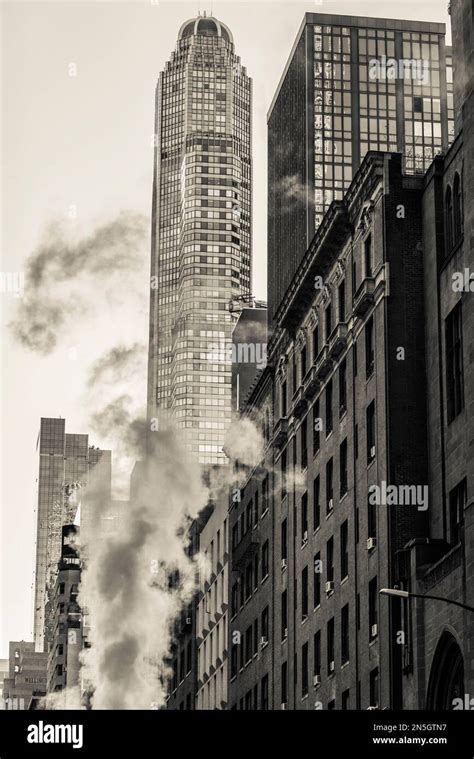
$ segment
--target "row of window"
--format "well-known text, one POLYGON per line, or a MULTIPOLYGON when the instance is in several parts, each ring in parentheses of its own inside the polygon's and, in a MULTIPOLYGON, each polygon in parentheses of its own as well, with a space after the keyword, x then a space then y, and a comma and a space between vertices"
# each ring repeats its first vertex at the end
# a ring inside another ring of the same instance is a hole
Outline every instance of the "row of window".
POLYGON ((260 515, 259 508, 259 492, 258 487, 253 498, 247 504, 246 508, 242 512, 239 518, 232 527, 232 549, 235 549, 240 542, 250 529, 258 525, 259 517, 262 518, 268 513, 268 487, 269 489, 268 475, 262 480, 262 510, 260 515))
POLYGON ((261 582, 265 581, 269 574, 269 541, 267 540, 263 545, 261 551, 261 568, 260 565, 260 552, 257 551, 252 561, 247 564, 246 568, 239 581, 233 584, 231 592, 231 618, 235 617, 238 612, 250 598, 255 591, 258 590, 259 582, 259 566, 261 570, 261 582))
POLYGON ((178 686, 190 673, 192 668, 192 642, 188 641, 186 648, 181 650, 178 663, 178 658, 173 659, 172 672, 172 679, 171 684, 173 692, 178 686))
POLYGON ((463 234, 463 213, 462 190, 462 181, 460 175, 456 171, 452 189, 449 183, 445 194, 446 239, 446 252, 448 255, 459 242, 463 234))
MULTIPOLYGON (((237 676, 238 672, 243 670, 246 665, 250 664, 254 656, 258 655, 259 651, 266 647, 269 642, 269 608, 267 605, 261 613, 259 630, 259 618, 255 619, 253 624, 249 625, 246 630, 245 635, 241 635, 238 643, 233 643, 231 649, 231 664, 230 675, 231 679, 237 676)), ((235 635, 234 631, 231 635, 235 635)))
MULTIPOLYGON (((296 392, 298 387, 303 381, 310 366, 308 344, 305 340, 298 354, 293 355, 291 378, 292 382, 292 397, 296 392)), ((373 375, 375 367, 375 332, 373 315, 366 322, 364 330, 365 360, 365 368, 366 380, 373 375)), ((325 338, 322 347, 320 343, 320 330, 318 324, 313 329, 310 343, 312 363, 315 363, 321 351, 328 342, 333 329, 332 307, 330 302, 325 309, 325 338)), ((342 360, 338 368, 339 386, 339 417, 347 410, 347 372, 346 359, 342 360)), ((326 436, 333 430, 333 408, 332 379, 326 384, 326 436)), ((287 417, 289 404, 288 384, 286 378, 281 385, 280 406, 282 416, 287 417)), ((357 375, 357 351, 354 345, 354 370, 357 375)), ((344 323, 345 316, 341 311, 338 321, 344 323)), ((339 295, 342 299, 338 304, 344 303, 343 296, 339 295)), ((338 290, 345 285, 343 281, 338 290)))
MULTIPOLYGON (((371 401, 366 410, 366 447, 367 463, 369 466, 376 457, 376 414, 375 401, 371 401)), ((348 444, 346 438, 341 443, 339 449, 339 495, 341 499, 348 491, 348 444)), ((325 477, 326 493, 326 515, 334 509, 334 461, 332 456, 326 463, 325 477)), ((320 434, 319 399, 313 407, 313 455, 316 456, 320 449, 320 434)), ((308 434, 307 419, 304 419, 300 427, 301 455, 301 468, 306 469, 308 462, 308 434)), ((288 484, 288 446, 282 452, 280 459, 281 479, 281 496, 282 500, 286 497, 288 484)), ((332 381, 326 385, 326 437, 332 430, 332 381)), ((315 515, 320 503, 319 477, 314 481, 313 500, 313 507, 315 515)), ((355 441, 355 453, 358 458, 358 429, 355 441)), ((319 515, 317 520, 314 529, 319 525, 319 515)), ((296 450, 294 450, 294 457, 296 466, 296 450)), ((307 499, 307 493, 302 497, 307 499)))

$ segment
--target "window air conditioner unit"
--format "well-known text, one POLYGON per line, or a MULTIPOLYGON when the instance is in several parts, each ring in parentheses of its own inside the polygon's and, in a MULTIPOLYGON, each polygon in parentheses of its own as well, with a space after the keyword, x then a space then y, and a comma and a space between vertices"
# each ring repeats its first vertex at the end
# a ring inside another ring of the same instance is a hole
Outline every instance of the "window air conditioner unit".
POLYGON ((281 705, 281 710, 286 710, 287 708, 287 704, 284 702, 282 702, 281 705))
POLYGON ((376 538, 374 537, 369 537, 367 540, 367 550, 369 551, 375 548, 376 546, 376 538))
POLYGON ((303 543, 306 543, 308 540, 308 532, 306 529, 303 534, 303 543))
POLYGON ((370 457, 373 458, 375 457, 376 452, 376 448, 375 446, 371 446, 370 451, 370 457))
POLYGON ((334 591, 334 582, 330 580, 326 582, 326 587, 325 585, 326 593, 328 594, 334 591))
POLYGON ((333 498, 330 498, 328 504, 328 511, 332 511, 333 509, 334 504, 333 502, 333 498))
POLYGON ((190 617, 186 617, 185 624, 187 625, 191 625, 192 623, 192 618, 190 617))
POLYGON ((260 643, 262 648, 266 646, 268 642, 268 638, 267 640, 266 636, 262 636, 260 640, 260 643))
POLYGON ((287 560, 286 558, 282 558, 281 561, 281 569, 283 570, 287 568, 287 560))
POLYGON ((373 624, 371 627, 371 636, 372 638, 376 637, 378 632, 378 628, 377 624, 373 624))
POLYGON ((319 675, 314 675, 313 680, 314 687, 315 686, 317 686, 321 684, 321 676, 319 675))
POLYGON ((283 640, 287 638, 288 636, 288 628, 286 628, 284 629, 283 640))
POLYGON ((334 672, 335 668, 335 664, 334 660, 329 662, 329 670, 330 672, 334 672))

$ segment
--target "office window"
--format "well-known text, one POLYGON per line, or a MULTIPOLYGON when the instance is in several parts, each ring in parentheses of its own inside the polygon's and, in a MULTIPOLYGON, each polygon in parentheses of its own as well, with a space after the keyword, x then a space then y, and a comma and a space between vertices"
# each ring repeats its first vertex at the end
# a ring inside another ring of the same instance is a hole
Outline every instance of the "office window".
POLYGON ((379 685, 378 668, 374 668, 370 673, 370 685, 369 690, 370 706, 377 707, 379 706, 379 685))
POLYGON ((230 651, 230 677, 237 677, 238 660, 237 651, 237 645, 238 644, 234 643, 230 651))
POLYGON ((261 616, 261 634, 263 639, 264 637, 267 642, 269 639, 269 610, 268 606, 263 609, 261 616))
POLYGON ((368 532, 367 537, 376 538, 377 514, 376 512, 377 506, 375 503, 371 503, 369 498, 368 500, 368 532))
POLYGON ((325 393, 326 413, 326 429, 325 431, 326 437, 330 434, 333 428, 333 412, 332 408, 333 404, 333 388, 332 379, 327 382, 325 393))
POLYGON ((320 326, 316 325, 313 331, 312 336, 312 348, 313 362, 314 362, 319 352, 319 327, 320 326))
POLYGON ((287 415, 287 384, 286 380, 282 383, 281 390, 281 403, 282 417, 286 417, 287 415))
POLYGON ((313 640, 313 672, 314 676, 321 676, 321 632, 317 631, 314 635, 313 640))
POLYGON ((306 567, 302 570, 301 581, 301 617, 302 621, 306 620, 308 616, 308 567, 306 567))
POLYGON ((246 509, 246 525, 245 530, 246 532, 251 529, 252 525, 253 502, 252 500, 247 504, 246 509))
POLYGON ((178 663, 177 659, 174 659, 173 663, 172 672, 173 670, 172 685, 172 689, 176 691, 178 684, 178 663))
POLYGON ((366 377, 367 379, 373 374, 375 361, 374 327, 373 317, 370 317, 367 322, 365 328, 365 350, 366 372, 366 377))
POLYGON ((281 458, 281 496, 283 500, 287 494, 287 447, 282 451, 281 458))
POLYGON ((281 639, 283 640, 287 637, 288 631, 288 597, 287 590, 284 590, 281 595, 281 639))
POLYGON ((333 460, 331 457, 328 461, 326 465, 326 513, 328 514, 332 511, 334 506, 333 487, 333 460))
POLYGON ((341 610, 341 665, 343 665, 349 661, 349 606, 347 603, 341 610))
POLYGON ((185 674, 185 651, 183 648, 180 653, 179 675, 179 680, 180 682, 184 680, 185 674))
POLYGON ((288 701, 288 668, 286 660, 281 666, 281 703, 286 705, 288 701))
POLYGON ((301 503, 301 539, 302 545, 305 544, 308 538, 308 495, 306 491, 302 496, 301 503))
POLYGON ((328 674, 332 674, 334 671, 335 658, 334 649, 335 640, 334 639, 335 631, 334 622, 334 618, 331 618, 327 624, 327 668, 328 674))
POLYGON ((367 462, 370 463, 374 460, 376 453, 376 435, 375 412, 375 401, 372 401, 368 407, 366 413, 367 444, 367 462))
POLYGON ((253 525, 255 528, 258 524, 259 514, 259 492, 258 489, 255 493, 254 499, 253 504, 254 502, 253 519, 253 525))
POLYGON ((453 229, 454 243, 456 244, 462 236, 463 232, 463 217, 462 194, 462 187, 460 175, 456 171, 453 187, 453 229))
POLYGON ((302 469, 306 469, 308 462, 307 435, 307 420, 305 417, 301 425, 301 465, 302 469))
POLYGON ((245 662, 246 664, 250 662, 252 658, 253 653, 252 648, 253 650, 253 629, 251 624, 246 630, 245 639, 245 662))
POLYGON ((326 343, 329 339, 330 335, 332 331, 332 306, 330 302, 325 309, 325 337, 326 343))
POLYGON ((447 395, 447 409, 448 423, 451 423, 456 416, 461 412, 464 406, 463 352, 462 325, 462 305, 460 301, 450 313, 445 322, 446 348, 446 373, 447 395))
POLYGON ((258 636, 259 632, 259 628, 258 619, 257 617, 254 621, 253 630, 253 642, 254 640, 253 647, 254 654, 255 656, 258 652, 259 644, 259 638, 258 636))
POLYGON ((348 521, 346 520, 341 524, 340 531, 340 560, 341 580, 348 576, 349 568, 348 541, 348 521))
POLYGON ((252 692, 251 690, 246 693, 245 698, 245 710, 252 710, 252 692))
POLYGON ((453 204, 451 187, 448 185, 445 196, 445 214, 446 236, 446 241, 447 253, 450 253, 453 247, 454 243, 453 204))
POLYGON ((245 599, 246 601, 251 597, 253 589, 253 567, 251 562, 246 566, 245 577, 245 599))
POLYGON ((334 538, 332 537, 327 541, 326 548, 326 577, 327 581, 334 581, 334 538))
POLYGON ((341 699, 341 710, 349 710, 350 706, 350 691, 351 690, 347 689, 342 692, 341 699))
POLYGON ((375 576, 369 583, 369 632, 369 640, 373 640, 377 636, 378 632, 377 622, 378 620, 378 609, 377 586, 377 579, 375 576))
POLYGON ((297 369, 297 366, 296 355, 294 352, 292 360, 292 391, 293 395, 296 391, 298 386, 297 369))
POLYGON ((370 234, 364 241, 364 250, 365 272, 365 277, 372 277, 372 239, 370 234))
POLYGON ((313 532, 320 526, 320 476, 318 475, 313 482, 313 532))
POLYGON ((253 586, 255 591, 258 587, 258 583, 259 579, 258 575, 259 571, 259 557, 258 552, 257 552, 254 557, 254 569, 253 574, 254 580, 254 584, 253 586))
POLYGON ((301 668, 301 689, 302 697, 308 696, 308 644, 307 642, 302 645, 301 668))
POLYGON ((238 529, 238 523, 237 523, 233 525, 232 530, 232 547, 234 550, 237 546, 239 542, 238 529))
POLYGON ((305 343, 301 350, 300 357, 301 377, 301 381, 302 381, 306 374, 307 370, 307 350, 306 343, 305 343))
POLYGON ((343 279, 339 285, 338 290, 338 315, 340 323, 345 321, 345 280, 343 279))
POLYGON ((355 257, 354 256, 352 263, 352 296, 354 297, 355 294, 357 290, 357 265, 355 257))
POLYGON ((348 449, 347 438, 341 443, 339 452, 340 472, 340 497, 342 498, 348 491, 348 449))
POLYGON ((347 368, 346 359, 343 359, 339 367, 338 373, 339 377, 339 415, 340 417, 344 414, 347 409, 347 368))
POLYGON ((254 710, 258 710, 258 683, 254 685, 253 692, 253 700, 254 704, 253 708, 254 710))
POLYGON ((268 474, 264 479, 262 485, 262 512, 261 516, 263 517, 266 512, 267 512, 268 508, 268 474))
POLYGON ((266 675, 262 678, 261 685, 261 710, 269 710, 268 689, 268 675, 266 675))
POLYGON ((321 601, 321 555, 319 551, 314 558, 314 567, 313 590, 313 608, 316 609, 320 605, 321 601))
POLYGON ((285 518, 281 525, 281 559, 286 562, 288 557, 288 530, 287 519, 285 518))
POLYGON ((269 570, 269 543, 267 539, 262 547, 262 580, 268 576, 269 570))
POLYGON ((464 512, 467 501, 467 483, 465 478, 449 493, 449 539, 452 546, 457 545, 461 540, 462 534, 462 530, 464 523, 464 512))
POLYGON ((313 407, 313 457, 320 449, 320 402, 318 398, 313 407))

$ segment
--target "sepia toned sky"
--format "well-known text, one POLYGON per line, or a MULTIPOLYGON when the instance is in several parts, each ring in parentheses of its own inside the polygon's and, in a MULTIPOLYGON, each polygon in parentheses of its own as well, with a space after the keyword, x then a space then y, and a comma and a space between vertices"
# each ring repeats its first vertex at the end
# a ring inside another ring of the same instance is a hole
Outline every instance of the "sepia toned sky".
MULTIPOLYGON (((151 200, 154 90, 159 73, 174 48, 181 23, 205 10, 225 22, 233 32, 236 50, 253 81, 253 148, 254 152, 253 221, 254 296, 266 297, 266 114, 303 17, 306 11, 448 22, 447 0, 399 0, 395 3, 377 0, 325 0, 278 2, 267 0, 207 2, 113 2, 23 1, 1 3, 2 56, 1 135, 2 180, 0 201, 2 272, 24 272, 27 259, 39 245, 52 224, 60 225, 63 235, 77 241, 125 211, 143 215, 148 231, 151 200)), ((16 341, 7 325, 18 316, 18 299, 8 293, 0 294, 2 334, 1 345, 0 658, 7 656, 9 639, 32 639, 33 585, 36 481, 38 464, 35 446, 41 416, 64 416, 68 432, 88 432, 88 392, 85 379, 93 362, 121 341, 147 344, 148 234, 139 251, 138 279, 125 272, 113 280, 113 292, 103 293, 103 279, 78 281, 76 288, 62 282, 49 282, 51 296, 70 303, 72 317, 47 356, 27 349, 16 341)), ((134 380, 129 391, 145 401, 145 376, 141 382, 134 380)), ((100 446, 102 441, 93 436, 89 442, 100 446)))

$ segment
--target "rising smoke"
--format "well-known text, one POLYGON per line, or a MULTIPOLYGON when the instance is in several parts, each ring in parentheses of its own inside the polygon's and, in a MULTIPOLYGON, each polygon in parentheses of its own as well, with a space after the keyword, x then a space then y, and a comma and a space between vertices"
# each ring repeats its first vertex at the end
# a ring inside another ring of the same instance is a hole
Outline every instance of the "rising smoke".
MULTIPOLYGON (((126 487, 134 461, 140 461, 128 501, 122 501, 118 518, 103 482, 100 462, 93 468, 81 502, 81 548, 84 561, 79 602, 83 608, 89 647, 83 650, 80 686, 47 697, 46 708, 81 708, 85 688, 93 709, 149 709, 163 705, 173 622, 196 589, 196 570, 204 567, 203 557, 189 558, 187 551, 189 525, 209 503, 210 492, 203 482, 201 469, 175 429, 160 422, 159 429, 152 433, 144 416, 142 385, 146 376, 146 345, 115 345, 89 368, 82 404, 87 411, 89 431, 95 433, 102 448, 113 450, 114 495, 127 496, 126 487), (113 514, 112 527, 104 528, 105 518, 113 514), (170 587, 170 576, 177 578, 170 587)), ((58 227, 51 229, 43 243, 28 261, 25 294, 12 327, 15 336, 27 349, 45 355, 53 351, 78 315, 87 314, 130 288, 130 272, 143 274, 143 257, 139 251, 145 235, 146 223, 141 217, 123 213, 113 222, 98 229, 87 238, 71 245, 58 227)), ((220 468, 213 496, 235 483, 234 461, 244 466, 253 466, 263 458, 264 445, 259 426, 249 419, 233 419, 225 444, 231 465, 220 468)))
POLYGON ((164 428, 152 434, 152 444, 132 493, 127 511, 116 534, 96 539, 84 573, 80 602, 86 606, 90 621, 89 648, 83 652, 83 677, 93 693, 91 701, 93 709, 149 709, 164 704, 165 689, 161 679, 168 674, 166 662, 170 646, 172 622, 193 593, 196 565, 186 554, 186 535, 189 524, 208 503, 208 493, 203 484, 198 463, 184 448, 177 433, 172 428, 164 428), (179 582, 170 589, 169 578, 173 572, 179 572, 179 582))
POLYGON ((38 247, 27 260, 24 297, 18 300, 16 315, 10 326, 13 335, 21 345, 39 354, 47 355, 53 351, 75 321, 103 309, 104 302, 115 301, 117 292, 124 291, 119 281, 126 276, 129 291, 136 275, 142 276, 147 257, 142 254, 147 234, 147 219, 140 215, 123 211, 114 220, 101 226, 84 238, 73 241, 64 224, 56 223, 50 225, 38 247))

